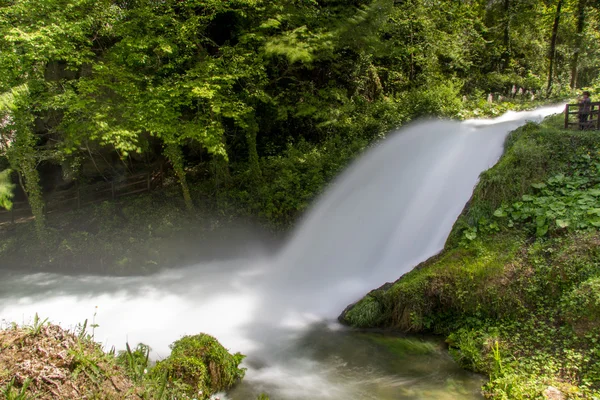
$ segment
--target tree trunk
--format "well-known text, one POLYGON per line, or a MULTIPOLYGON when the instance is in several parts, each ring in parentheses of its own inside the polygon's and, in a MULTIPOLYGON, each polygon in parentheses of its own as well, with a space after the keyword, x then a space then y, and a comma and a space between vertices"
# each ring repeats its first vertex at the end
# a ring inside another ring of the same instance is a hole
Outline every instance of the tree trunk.
POLYGON ((183 155, 181 149, 179 145, 174 143, 169 143, 165 146, 164 153, 168 160, 170 161, 176 175, 181 186, 184 200, 186 207, 191 212, 194 208, 185 173, 183 159, 183 155))
POLYGON ((583 39, 583 33, 585 26, 585 8, 587 4, 587 0, 578 0, 577 15, 578 16, 577 23, 575 44, 575 48, 571 64, 571 81, 570 83, 571 89, 576 89, 577 85, 579 55, 580 55, 583 39))
POLYGON ((45 237, 45 217, 44 212, 45 204, 43 198, 42 191, 39 182, 40 181, 39 174, 36 168, 37 164, 35 158, 35 152, 33 148, 21 157, 20 167, 20 171, 24 179, 24 184, 29 204, 35 219, 35 226, 37 235, 41 242, 45 237))
POLYGON ((511 18, 510 11, 510 0, 504 0, 504 16, 505 20, 504 27, 504 33, 503 37, 504 51, 502 56, 503 60, 502 68, 505 70, 509 68, 511 59, 510 33, 510 22, 511 18))
POLYGON ((557 5, 552 32, 549 54, 549 67, 548 80, 546 94, 548 98, 551 94, 553 81, 554 69, 555 58, 556 52, 556 44, 558 35, 558 31, 560 23, 561 12, 563 0, 559 0, 557 5))
POLYGON ((253 183, 258 183, 262 178, 262 172, 260 167, 259 158, 257 150, 257 134, 258 126, 251 126, 250 130, 246 134, 249 156, 249 164, 250 178, 253 183))

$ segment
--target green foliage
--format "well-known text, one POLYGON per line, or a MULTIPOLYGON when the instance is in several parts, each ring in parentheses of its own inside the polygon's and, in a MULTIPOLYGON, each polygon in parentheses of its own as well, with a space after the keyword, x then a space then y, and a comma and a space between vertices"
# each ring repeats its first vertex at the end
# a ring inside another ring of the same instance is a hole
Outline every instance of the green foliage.
POLYGON ((36 313, 33 320, 32 325, 28 326, 25 327, 25 328, 31 336, 36 336, 40 334, 42 329, 48 322, 48 317, 43 320, 40 319, 37 313, 36 313))
POLYGON ((561 308, 565 318, 569 322, 580 329, 587 330, 592 326, 600 327, 600 276, 595 276, 583 282, 573 289, 570 293, 566 293, 563 297, 561 304, 561 308))
POLYGON ((509 229, 514 227, 525 228, 541 236, 567 228, 571 230, 594 229, 595 218, 593 212, 597 205, 593 195, 599 182, 597 176, 598 150, 595 135, 582 132, 566 132, 554 127, 561 122, 552 119, 541 125, 530 123, 514 132, 508 137, 505 154, 497 165, 481 175, 481 180, 474 193, 472 202, 466 213, 460 217, 454 228, 449 243, 456 243, 462 237, 468 242, 473 241, 478 235, 496 232, 500 229, 509 229))
POLYGON ((10 179, 12 170, 5 170, 0 172, 0 207, 10 210, 12 206, 13 191, 15 186, 10 179))
POLYGON ((164 153, 171 163, 177 177, 182 188, 184 200, 188 210, 193 210, 193 203, 190 194, 184 169, 184 165, 183 156, 180 148, 177 144, 173 143, 169 143, 165 148, 164 153))
POLYGON ((232 355, 228 353, 226 349, 221 346, 217 340, 206 334, 191 336, 186 336, 173 343, 171 347, 172 353, 168 358, 158 362, 151 372, 153 376, 161 376, 166 375, 169 381, 168 388, 175 393, 185 396, 207 399, 216 392, 228 389, 244 376, 245 369, 238 367, 244 357, 239 353, 232 355))
POLYGON ((357 304, 353 305, 351 309, 344 315, 344 320, 354 327, 371 327, 378 326, 383 319, 382 314, 382 308, 379 302, 373 297, 369 295, 360 300, 357 304))
POLYGON ((600 159, 596 150, 594 157, 589 154, 580 155, 576 154, 572 157, 570 165, 576 170, 573 176, 567 176, 561 173, 549 178, 544 182, 532 184, 533 194, 522 195, 521 200, 510 205, 503 205, 494 212, 495 217, 507 220, 506 225, 511 228, 520 223, 533 227, 538 237, 544 236, 549 232, 562 229, 579 230, 594 230, 600 226, 600 184, 598 167, 600 167, 600 159))
POLYGON ((6 387, 1 389, 0 393, 3 395, 6 400, 29 400, 33 398, 27 394, 27 390, 31 383, 31 379, 26 379, 22 386, 20 388, 16 387, 15 378, 13 378, 6 387))
POLYGON ((126 343, 126 351, 120 351, 117 357, 117 363, 123 367, 129 376, 134 382, 138 382, 142 381, 148 370, 149 366, 149 359, 150 347, 140 342, 133 351, 128 344, 130 343, 126 343))
POLYGON ((462 328, 457 331, 453 332, 448 336, 447 341, 449 348, 449 352, 451 355, 461 367, 478 372, 487 372, 489 367, 484 350, 485 345, 483 337, 481 332, 466 328, 462 328))
MULTIPOLYGON (((201 169, 207 161, 215 165, 214 184, 204 175, 206 190, 224 209, 233 203, 282 226, 288 225, 331 178, 330 172, 290 165, 319 151, 322 164, 335 164, 339 151, 329 152, 330 143, 344 143, 351 155, 391 129, 420 116, 466 117, 498 114, 510 109, 529 106, 532 94, 528 90, 540 90, 546 81, 548 41, 552 28, 546 17, 554 12, 555 4, 535 2, 438 1, 430 2, 374 0, 340 1, 291 1, 271 2, 252 0, 188 2, 120 2, 81 0, 44 0, 40 5, 31 0, 16 0, 0 4, 0 76, 1 135, 3 142, 15 140, 14 149, 4 149, 13 169, 22 174, 40 232, 44 230, 43 205, 38 195, 39 177, 34 173, 41 163, 84 165, 99 153, 112 168, 117 163, 134 167, 146 167, 164 154, 168 158, 181 185, 187 208, 193 204, 188 186, 189 171, 201 169), (279 180, 286 191, 306 182, 299 201, 282 197, 267 177, 261 182, 262 169, 276 168, 281 163, 287 175, 279 180), (505 96, 505 101, 490 104, 485 101, 489 92, 505 96), (317 173, 314 183, 304 175, 317 173)), ((566 2, 556 52, 555 93, 568 96, 573 62, 582 86, 593 86, 597 80, 599 51, 597 29, 598 13, 589 3, 582 7, 586 18, 583 31, 577 31, 579 10, 575 2, 566 2)), ((95 179, 78 168, 75 177, 95 179)), ((344 154, 337 162, 343 166, 352 157, 344 154)))

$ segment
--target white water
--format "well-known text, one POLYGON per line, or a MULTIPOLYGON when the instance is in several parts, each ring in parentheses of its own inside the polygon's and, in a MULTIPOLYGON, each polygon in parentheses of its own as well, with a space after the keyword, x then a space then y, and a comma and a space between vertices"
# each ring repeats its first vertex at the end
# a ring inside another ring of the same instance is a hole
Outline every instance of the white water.
MULTIPOLYGON (((208 333, 214 335, 229 349, 249 354, 247 381, 257 388, 265 387, 278 399, 347 399, 380 398, 373 391, 405 385, 405 381, 392 375, 369 374, 367 370, 356 374, 345 373, 346 360, 325 361, 298 352, 297 341, 309 332, 309 325, 319 321, 333 321, 343 308, 368 291, 398 277, 440 250, 454 222, 469 198, 480 173, 494 164, 501 154, 506 134, 529 120, 538 120, 547 115, 563 111, 561 105, 530 112, 510 113, 496 120, 458 122, 436 121, 415 124, 389 136, 348 169, 316 204, 288 243, 277 256, 254 254, 243 259, 217 261, 140 278, 77 277, 42 274, 26 276, 5 276, 0 283, 0 319, 28 323, 36 312, 66 327, 72 327, 96 313, 95 320, 100 325, 94 336, 108 346, 124 347, 125 342, 151 344, 157 357, 168 356, 168 344, 185 334, 208 333)), ((334 322, 328 322, 327 332, 341 328, 334 322)))

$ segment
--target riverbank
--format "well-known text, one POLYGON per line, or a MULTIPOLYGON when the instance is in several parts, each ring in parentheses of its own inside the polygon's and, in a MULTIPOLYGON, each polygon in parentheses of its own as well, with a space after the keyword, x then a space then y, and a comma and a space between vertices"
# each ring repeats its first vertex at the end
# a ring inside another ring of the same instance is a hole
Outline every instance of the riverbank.
POLYGON ((499 399, 552 398, 592 398, 600 395, 600 349, 597 338, 600 333, 598 286, 600 278, 599 232, 600 139, 595 132, 562 131, 558 115, 539 125, 530 123, 514 132, 508 138, 505 153, 497 165, 483 174, 471 200, 456 223, 443 251, 391 284, 370 293, 342 315, 341 319, 352 326, 386 328, 409 332, 430 332, 446 336, 450 352, 461 366, 488 375, 489 381, 483 388, 485 397, 499 399))
POLYGON ((107 353, 94 339, 94 325, 81 324, 73 332, 39 319, 37 314, 32 324, 20 326, 13 325, 0 330, 0 393, 8 400, 31 399, 65 399, 88 398, 119 399, 213 399, 215 393, 229 389, 243 378, 245 369, 238 368, 244 356, 238 353, 230 354, 213 337, 203 334, 182 337, 171 345, 172 352, 170 356, 155 363, 149 360, 149 347, 142 344, 117 353, 113 350, 107 353))

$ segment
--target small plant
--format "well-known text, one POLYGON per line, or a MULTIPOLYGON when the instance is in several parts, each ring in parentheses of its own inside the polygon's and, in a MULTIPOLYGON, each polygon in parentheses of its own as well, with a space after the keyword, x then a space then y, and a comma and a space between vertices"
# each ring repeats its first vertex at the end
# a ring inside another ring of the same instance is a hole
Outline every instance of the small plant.
POLYGON ((21 387, 22 388, 17 388, 15 384, 15 377, 7 384, 6 388, 2 389, 0 392, 6 400, 29 400, 34 398, 28 396, 27 391, 28 388, 31 383, 31 379, 26 379, 21 387))
POLYGON ((500 377, 504 375, 504 369, 500 352, 499 345, 499 343, 496 339, 492 347, 492 351, 494 363, 492 378, 500 377))
POLYGON ((84 324, 78 324, 77 328, 76 326, 76 331, 78 331, 78 336, 79 340, 83 340, 88 336, 87 333, 88 319, 85 319, 83 323, 84 324))
POLYGON ((48 317, 43 320, 40 319, 37 313, 36 313, 34 317, 32 325, 26 327, 26 328, 28 332, 31 336, 36 336, 40 334, 43 327, 43 326, 47 324, 48 320, 48 317))
MULTIPOLYGON (((99 357, 105 356, 97 354, 97 349, 86 348, 85 343, 79 340, 76 348, 69 349, 68 354, 72 357, 73 361, 72 361, 74 368, 73 372, 74 376, 82 373, 95 383, 97 383, 102 376, 102 370, 99 364, 99 357)), ((92 344, 93 347, 96 344, 92 344)))
POLYGON ((142 381, 148 370, 150 347, 142 343, 138 344, 136 348, 133 351, 128 343, 126 343, 126 350, 118 353, 117 362, 126 369, 127 372, 134 382, 138 382, 142 381))

